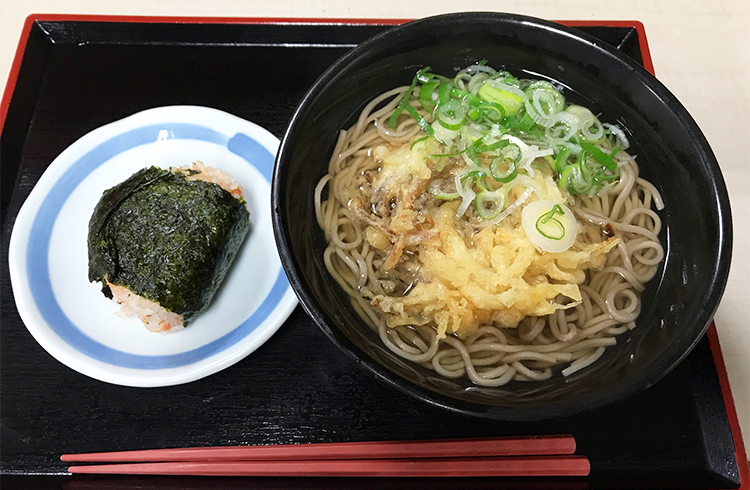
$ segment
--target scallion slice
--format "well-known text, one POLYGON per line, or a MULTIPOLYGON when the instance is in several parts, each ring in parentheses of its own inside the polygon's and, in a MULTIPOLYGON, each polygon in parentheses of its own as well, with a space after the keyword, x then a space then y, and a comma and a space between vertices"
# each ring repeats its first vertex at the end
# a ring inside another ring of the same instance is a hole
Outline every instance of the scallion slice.
POLYGON ((437 109, 437 118, 440 124, 445 128, 451 130, 457 130, 464 124, 467 118, 467 108, 459 101, 455 99, 451 99, 446 102, 439 105, 437 109))
POLYGON ((428 192, 437 199, 446 200, 458 199, 460 196, 456 189, 452 179, 435 179, 430 184, 428 188, 428 192))
POLYGON ((414 77, 409 88, 404 94, 399 104, 390 117, 388 124, 390 128, 395 128, 397 120, 400 114, 406 109, 409 104, 409 100, 417 84, 420 80, 420 78, 424 79, 425 75, 423 75, 429 73, 430 67, 428 66, 417 72, 417 73, 414 77))
POLYGON ((502 120, 506 116, 507 112, 503 106, 497 103, 493 102, 487 102, 483 101, 479 104, 478 108, 481 114, 486 118, 493 122, 498 122, 502 120))
POLYGON ((477 195, 475 201, 476 210, 479 217, 484 220, 490 220, 495 218, 504 210, 506 198, 505 193, 500 190, 492 191, 484 190, 477 195))
POLYGON ((616 139, 619 145, 623 150, 627 150, 629 147, 629 141, 624 132, 623 129, 616 125, 607 123, 601 125, 608 130, 616 139))
POLYGON ((506 117, 499 123, 503 126, 510 129, 514 129, 520 131, 527 132, 531 130, 535 125, 535 123, 528 113, 518 114, 517 116, 506 117))
POLYGON ((554 162, 555 169, 560 176, 564 170, 568 166, 571 153, 570 148, 564 146, 560 150, 554 162))
POLYGON ((556 120, 555 115, 563 110, 565 106, 565 98, 552 85, 547 82, 539 81, 529 85, 525 92, 527 96, 525 103, 526 110, 530 117, 538 124, 546 128, 555 124, 556 120))
POLYGON ((502 149, 501 155, 493 159, 489 167, 490 175, 497 181, 503 183, 508 183, 514 180, 518 176, 517 163, 521 158, 521 150, 514 142, 502 149), (502 164, 507 165, 508 169, 504 172, 500 172, 499 167, 502 164))
POLYGON ((426 83, 420 88, 419 97, 419 101, 422 106, 427 110, 432 111, 436 104, 432 98, 432 94, 439 85, 439 81, 433 80, 426 83))
POLYGON ((563 252, 573 246, 578 234, 578 224, 572 211, 563 204, 550 200, 539 200, 528 203, 523 209, 521 215, 521 224, 529 239, 538 249, 544 252, 555 253, 563 252))
POLYGON ((433 129, 427 121, 417 112, 415 108, 408 104, 405 109, 411 115, 416 119, 421 128, 430 136, 434 135, 433 129))
POLYGON ((483 102, 478 97, 473 94, 469 92, 464 91, 454 87, 451 90, 450 94, 454 97, 462 100, 473 106, 478 106, 483 102))
POLYGON ((450 99, 450 97, 453 86, 452 82, 445 82, 440 84, 438 91, 438 103, 441 105, 447 103, 450 99))
POLYGON ((511 144, 507 139, 502 139, 504 140, 499 140, 489 144, 483 145, 476 145, 482 140, 477 140, 474 145, 475 145, 476 151, 478 153, 493 151, 503 148, 511 144))
POLYGON ((415 79, 420 83, 424 84, 430 82, 436 75, 430 72, 430 68, 431 67, 427 66, 421 70, 416 73, 415 79))
POLYGON ((604 135, 604 129, 602 125, 599 120, 594 117, 585 121, 581 122, 580 127, 580 133, 583 138, 588 141, 593 142, 599 141, 604 135))
POLYGON ((417 139, 411 144, 410 149, 411 150, 413 150, 414 146, 420 142, 424 141, 430 137, 431 136, 425 136, 417 139))
POLYGON ((510 162, 506 161, 501 157, 496 157, 491 163, 489 169, 491 176, 497 181, 503 183, 508 183, 517 177, 518 173, 516 163, 511 161, 510 162), (507 164, 508 168, 506 172, 500 172, 497 167, 503 162, 507 164))
POLYGON ((516 115, 523 106, 524 98, 520 95, 512 92, 508 90, 504 90, 491 85, 490 82, 485 82, 477 93, 480 98, 488 102, 500 104, 508 116, 516 115))
POLYGON ((598 162, 609 170, 613 171, 617 168, 617 164, 613 160, 614 155, 609 155, 599 148, 589 143, 582 139, 579 143, 583 149, 591 154, 596 160, 598 162))
POLYGON ((474 179, 483 178, 487 176, 486 172, 482 169, 475 169, 468 172, 461 177, 460 181, 463 186, 466 186, 466 179, 474 179))
POLYGON ((550 211, 540 216, 537 220, 535 226, 537 231, 546 238, 554 240, 561 240, 565 235, 565 226, 555 217, 557 214, 564 215, 565 213, 557 203, 550 211))
POLYGON ((563 170, 558 183, 560 188, 564 188, 569 192, 573 194, 585 194, 592 190, 594 184, 591 180, 586 180, 582 171, 580 161, 574 164, 570 164, 563 170))

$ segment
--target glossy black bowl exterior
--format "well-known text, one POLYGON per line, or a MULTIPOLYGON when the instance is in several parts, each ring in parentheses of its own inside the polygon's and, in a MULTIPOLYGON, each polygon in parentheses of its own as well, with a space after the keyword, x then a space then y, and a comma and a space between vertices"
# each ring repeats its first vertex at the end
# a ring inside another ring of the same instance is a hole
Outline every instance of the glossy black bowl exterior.
POLYGON ((274 227, 283 265, 305 310, 340 349, 383 382, 428 403, 469 414, 504 420, 539 420, 569 415, 610 403, 651 386, 673 369, 689 352, 705 332, 722 295, 727 278, 731 251, 731 220, 727 193, 717 162, 699 128, 678 100, 640 65, 599 40, 557 24, 533 18, 492 13, 464 13, 427 18, 390 29, 358 46, 330 67, 311 88, 299 106, 286 133, 276 161, 272 197, 274 227), (503 68, 525 78, 548 78, 564 85, 567 99, 590 107, 603 121, 616 122, 632 133, 630 153, 637 154, 642 176, 653 182, 662 193, 667 208, 660 212, 664 225, 660 235, 668 256, 643 295, 643 309, 635 329, 618 337, 618 345, 608 349, 597 363, 565 379, 558 374, 548 381, 529 383, 515 382, 499 388, 478 388, 466 379, 448 380, 392 354, 352 308, 350 302, 327 272, 321 258, 326 244, 315 218, 313 195, 316 183, 324 174, 340 128, 348 128, 368 101, 388 89, 409 83, 416 71, 428 64, 435 73, 448 74, 482 59, 497 69, 503 68))

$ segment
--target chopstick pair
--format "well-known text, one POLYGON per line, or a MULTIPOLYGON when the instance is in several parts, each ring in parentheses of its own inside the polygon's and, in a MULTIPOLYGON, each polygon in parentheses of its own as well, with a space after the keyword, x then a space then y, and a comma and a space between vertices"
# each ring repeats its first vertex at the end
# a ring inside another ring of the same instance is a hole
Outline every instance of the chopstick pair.
POLYGON ((61 461, 109 463, 116 464, 81 465, 68 467, 71 473, 179 475, 212 476, 295 476, 348 477, 431 477, 502 476, 587 476, 591 468, 586 457, 573 455, 576 447, 574 437, 567 435, 412 441, 382 441, 335 443, 162 449, 61 455, 61 461))

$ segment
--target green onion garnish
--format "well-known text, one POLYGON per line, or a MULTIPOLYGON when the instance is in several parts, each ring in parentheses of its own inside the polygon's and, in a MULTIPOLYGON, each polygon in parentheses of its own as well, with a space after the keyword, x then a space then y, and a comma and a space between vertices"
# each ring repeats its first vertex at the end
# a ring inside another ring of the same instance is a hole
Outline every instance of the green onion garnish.
MULTIPOLYGON (((534 144, 550 153, 549 147, 556 152, 553 156, 548 155, 544 158, 557 176, 559 187, 573 194, 596 193, 622 176, 615 157, 623 144, 613 128, 606 132, 595 116, 586 108, 566 104, 564 95, 547 81, 518 80, 507 71, 474 74, 462 73, 451 79, 433 73, 426 67, 416 73, 408 90, 401 97, 386 125, 396 128, 400 116, 405 110, 415 119, 427 136, 415 140, 411 147, 433 135, 442 146, 441 152, 429 156, 435 160, 434 170, 441 172, 450 161, 464 169, 460 181, 467 195, 475 196, 485 193, 481 201, 476 197, 477 212, 483 216, 493 215, 496 198, 489 199, 495 193, 487 188, 490 177, 503 184, 501 188, 506 194, 520 170, 519 163, 526 155, 526 146, 534 144), (479 75, 474 93, 458 87, 479 75), (599 142, 604 137, 614 145, 611 150, 602 149, 599 142), (526 145, 512 143, 515 139, 500 135, 519 137, 526 145), (574 153, 579 144, 580 154, 574 153), (578 118, 578 125, 571 118, 578 118)), ((562 224, 566 220, 555 218, 563 208, 553 209, 537 221, 539 232, 551 239, 559 239, 565 232, 562 224)), ((445 192, 446 185, 441 185, 439 193, 432 183, 430 193, 441 199, 452 199, 465 193, 445 192)), ((531 162, 537 167, 542 163, 531 162)))
POLYGON ((497 181, 503 183, 508 183, 515 179, 518 174, 516 162, 512 160, 508 160, 502 156, 499 156, 492 160, 489 167, 490 175, 497 181), (502 163, 505 163, 508 167, 507 171, 503 173, 498 170, 498 166, 502 163))
POLYGON ((560 176, 563 171, 568 164, 571 153, 571 149, 567 147, 563 147, 558 154, 555 160, 554 165, 555 169, 560 176))
POLYGON ((396 128, 396 123, 399 116, 406 108, 409 104, 409 100, 415 88, 417 83, 420 79, 420 77, 424 78, 423 72, 425 74, 429 72, 430 68, 429 65, 418 72, 414 77, 408 90, 404 94, 398 106, 389 119, 388 125, 392 128, 396 128))
POLYGON ((535 225, 540 234, 549 239, 558 240, 562 239, 565 235, 565 230, 564 226, 555 216, 558 214, 563 215, 565 214, 562 208, 556 204, 550 211, 540 216, 537 220, 535 225))
POLYGON ((473 94, 469 92, 464 91, 454 87, 450 90, 450 95, 458 99, 465 101, 473 106, 479 106, 483 101, 477 97, 473 94))
POLYGON ((506 198, 505 193, 500 190, 492 191, 484 190, 478 194, 475 201, 476 210, 479 217, 485 220, 495 219, 504 209, 506 198))
POLYGON ((439 105, 446 103, 450 100, 450 97, 453 85, 452 82, 445 82, 440 84, 438 91, 438 101, 439 105))
POLYGON ((535 123, 531 117, 527 113, 523 113, 523 115, 517 115, 504 118, 500 123, 500 125, 508 128, 513 129, 520 131, 527 132, 534 127, 535 123))
POLYGON ((468 151, 469 147, 468 147, 463 150, 454 153, 436 154, 431 155, 430 154, 431 158, 450 157, 458 156, 462 154, 467 151, 468 151))
POLYGON ((608 169, 608 170, 613 171, 617 168, 617 164, 613 160, 614 155, 610 156, 605 153, 599 148, 589 143, 584 140, 580 140, 579 143, 581 147, 592 155, 597 161, 608 169))
MULTIPOLYGON (((477 154, 478 153, 492 151, 506 147, 510 144, 510 140, 504 139, 506 140, 500 140, 490 144, 486 145, 477 145, 475 150, 477 154)), ((475 145, 485 138, 483 137, 475 143, 475 145)), ((520 148, 519 150, 519 158, 520 156, 520 148)), ((518 149, 517 145, 513 145, 517 147, 518 149)))
POLYGON ((477 94, 480 98, 488 102, 496 103, 503 107, 504 111, 510 116, 518 114, 524 103, 524 98, 518 94, 497 88, 486 82, 478 91, 477 94))
POLYGON ((434 130, 430 125, 411 105, 407 105, 405 109, 410 114, 416 119, 421 128, 430 136, 434 136, 434 130))
POLYGON ((417 72, 415 76, 417 81, 423 84, 427 83, 437 75, 430 73, 430 67, 428 66, 417 72))
POLYGON ((460 180, 463 185, 467 179, 482 178, 486 177, 486 175, 487 175, 485 171, 481 169, 470 170, 467 174, 465 174, 460 180))
POLYGON ((415 140, 411 145, 410 147, 410 151, 413 150, 414 146, 418 143, 424 141, 430 137, 431 136, 425 136, 415 140))
POLYGON ((427 191, 436 198, 443 200, 451 200, 460 197, 459 193, 455 190, 455 186, 451 186, 452 178, 451 181, 445 179, 435 179, 430 184, 427 191))
POLYGON ((435 90, 439 85, 439 81, 433 80, 426 83, 420 88, 419 97, 419 101, 422 106, 426 109, 432 111, 436 104, 432 99, 432 95, 435 90))
POLYGON ((486 102, 482 101, 479 106, 480 112, 488 119, 494 122, 498 122, 502 120, 506 115, 506 111, 504 107, 498 103, 492 102, 486 102))
POLYGON ((440 125, 449 130, 458 130, 465 123, 467 116, 467 109, 462 103, 455 99, 451 99, 446 102, 439 105, 437 109, 437 118, 440 125))

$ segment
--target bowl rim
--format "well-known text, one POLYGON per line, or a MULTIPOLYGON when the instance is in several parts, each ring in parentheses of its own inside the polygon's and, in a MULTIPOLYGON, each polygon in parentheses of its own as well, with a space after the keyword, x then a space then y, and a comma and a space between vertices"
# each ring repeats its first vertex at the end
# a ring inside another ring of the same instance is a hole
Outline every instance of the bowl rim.
POLYGON ((678 99, 660 82, 639 63, 617 49, 589 34, 554 22, 534 17, 496 12, 461 12, 426 17, 389 28, 373 36, 346 53, 324 71, 308 90, 296 108, 283 137, 275 163, 272 184, 272 208, 274 232, 282 263, 302 307, 326 336, 346 355, 376 379, 396 390, 431 405, 466 415, 505 421, 538 421, 569 416, 603 407, 645 390, 667 376, 692 350, 702 338, 711 323, 727 283, 731 260, 733 230, 728 192, 716 158, 699 126, 678 99), (310 105, 324 88, 341 73, 342 69, 358 59, 360 55, 371 48, 425 24, 438 24, 473 20, 487 20, 514 25, 522 25, 573 38, 590 46, 616 62, 625 65, 639 81, 653 91, 658 98, 667 102, 685 130, 696 140, 697 157, 712 179, 708 183, 717 216, 717 239, 713 271, 708 282, 699 312, 692 324, 694 335, 678 337, 678 348, 673 347, 669 352, 678 353, 656 359, 639 371, 639 375, 624 378, 602 390, 586 393, 571 400, 553 400, 527 405, 513 406, 487 405, 448 396, 418 385, 382 366, 342 333, 337 336, 316 304, 307 285, 298 270, 291 252, 291 244, 285 232, 286 220, 281 211, 283 199, 280 182, 294 132, 310 105))

